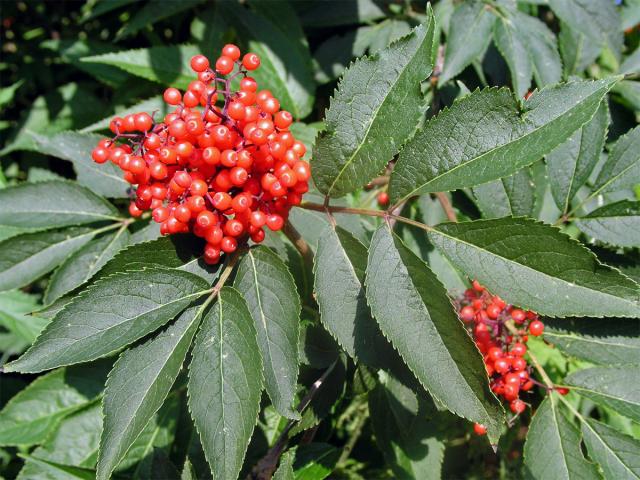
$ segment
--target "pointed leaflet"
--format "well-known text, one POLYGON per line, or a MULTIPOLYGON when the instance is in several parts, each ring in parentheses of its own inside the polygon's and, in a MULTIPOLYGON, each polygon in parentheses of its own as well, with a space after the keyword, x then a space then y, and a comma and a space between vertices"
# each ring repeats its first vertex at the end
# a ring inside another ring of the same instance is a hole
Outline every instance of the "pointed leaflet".
POLYGON ((278 468, 275 472, 273 476, 273 480, 295 480, 295 476, 293 468, 293 453, 290 451, 286 451, 280 458, 280 462, 278 468))
POLYGON ((28 314, 41 307, 38 303, 38 295, 25 293, 19 290, 10 290, 12 291, 0 292, 0 324, 21 339, 29 346, 48 322, 48 320, 28 314))
POLYGON ((148 342, 124 352, 115 364, 108 378, 103 402, 104 422, 97 472, 97 479, 107 479, 154 414, 162 405, 181 368, 207 303, 191 307, 182 313, 174 323, 163 332, 148 342))
POLYGON ((600 478, 594 465, 585 459, 580 449, 581 436, 579 431, 566 417, 560 408, 555 393, 550 393, 538 408, 531 422, 524 448, 524 457, 525 467, 529 476, 537 480, 555 479, 560 480, 571 480, 575 479, 586 480, 596 480, 600 478))
POLYGON ((382 225, 374 235, 370 247, 366 275, 366 295, 373 314, 385 334, 419 380, 432 395, 454 413, 487 426, 490 438, 494 443, 498 438, 503 415, 495 396, 491 393, 480 355, 471 338, 454 311, 446 291, 429 268, 392 233, 387 225, 382 225))
POLYGON ((265 387, 277 411, 288 418, 300 418, 291 406, 295 397, 298 374, 298 344, 300 328, 300 301, 293 278, 286 265, 275 253, 266 247, 260 246, 250 250, 243 258, 238 268, 234 285, 243 296, 251 313, 257 333, 258 343, 263 360, 265 387))
POLYGON ((478 207, 485 218, 497 218, 505 216, 533 216, 535 201, 535 187, 532 174, 530 168, 525 168, 508 177, 474 187, 473 191, 478 207))
POLYGON ((640 339, 637 334, 640 330, 640 319, 611 319, 581 318, 579 319, 563 319, 559 320, 545 319, 544 339, 568 355, 594 363, 604 365, 627 364, 640 364, 640 339))
POLYGON ((443 224, 427 233, 432 243, 448 257, 455 266, 483 284, 493 293, 501 296, 511 303, 549 316, 562 317, 583 315, 597 317, 607 316, 636 317, 640 315, 640 287, 617 270, 600 263, 594 254, 556 228, 526 218, 504 218, 495 220, 483 220, 443 224))
POLYGON ((640 421, 640 372, 636 366, 623 366, 619 367, 596 367, 574 372, 565 379, 566 383, 572 386, 571 390, 595 402, 612 408, 619 413, 636 421, 640 421))
POLYGON ((110 367, 110 362, 100 361, 92 364, 57 370, 46 375, 40 376, 10 400, 0 413, 0 445, 30 445, 42 442, 57 426, 60 420, 70 413, 86 405, 95 399, 101 393, 107 373, 110 367))
POLYGON ((608 126, 610 121, 608 105, 606 101, 602 101, 600 106, 593 118, 571 136, 568 140, 557 147, 546 156, 546 161, 551 189, 556 204, 564 214, 569 210, 570 203, 577 192, 586 182, 598 162, 605 142, 608 126))
POLYGON ((258 414, 262 388, 262 367, 253 319, 244 300, 234 288, 224 287, 219 293, 217 302, 205 317, 196 339, 189 374, 188 392, 190 410, 201 439, 202 445, 214 479, 230 479, 238 477, 258 414))
POLYGON ((458 74, 473 61, 483 55, 491 40, 491 33, 496 17, 486 6, 483 2, 476 0, 461 3, 456 7, 449 23, 450 27, 448 32, 443 71, 438 80, 440 86, 458 74))
MULTIPOLYGON (((50 136, 31 134, 37 144, 38 151, 46 155, 51 155, 72 162, 77 175, 77 182, 98 194, 113 198, 128 198, 127 192, 131 185, 123 179, 121 169, 111 161, 100 165, 94 162, 91 156, 91 152, 103 137, 98 135, 75 132, 65 132, 50 136)), ((158 108, 150 108, 146 110, 141 108, 134 112, 161 110, 158 108)), ((108 128, 108 123, 103 128, 108 128)))
POLYGON ((307 49, 302 49, 297 41, 294 46, 289 37, 275 24, 263 16, 233 2, 221 2, 220 6, 229 22, 248 39, 248 50, 259 55, 261 59, 261 67, 251 74, 261 87, 269 89, 281 103, 283 109, 290 111, 296 119, 305 118, 311 111, 313 106, 315 86, 312 74, 311 59, 307 49))
POLYGON ((71 254, 90 241, 98 231, 83 227, 74 227, 65 229, 23 234, 12 237, 0 243, 0 291, 7 290, 24 286, 39 278, 52 270, 61 263, 71 254))
POLYGON ((73 182, 55 180, 32 184, 24 183, 17 186, 0 190, 0 224, 18 227, 35 228, 43 228, 60 227, 109 220, 117 220, 118 211, 109 203, 89 190, 73 182))
POLYGON ((206 281, 192 273, 156 267, 145 270, 118 274, 100 280, 87 289, 61 310, 38 338, 32 347, 21 357, 5 366, 5 371, 17 371, 25 373, 33 373, 65 365, 89 361, 114 352, 159 328, 199 297, 208 292, 206 281))
POLYGON ((114 233, 103 236, 88 243, 79 250, 67 258, 51 277, 44 295, 44 304, 49 304, 83 284, 93 277, 114 255, 128 244, 130 236, 125 224, 124 224, 119 230, 114 233))
POLYGON ((383 366, 390 349, 372 316, 365 297, 364 280, 367 261, 367 248, 348 232, 340 227, 329 226, 319 238, 317 251, 314 257, 314 290, 320 311, 320 318, 322 323, 343 348, 352 358, 357 359, 370 366, 377 367, 383 366))
POLYGON ((345 72, 326 114, 326 129, 317 139, 313 156, 313 176, 318 189, 322 192, 333 197, 340 197, 361 187, 382 170, 414 131, 422 116, 425 108, 420 83, 430 75, 433 66, 434 18, 430 9, 427 24, 420 25, 409 34, 373 56, 359 59, 345 72))
POLYGON ((594 185, 594 190, 591 196, 602 193, 614 192, 625 189, 631 189, 637 184, 640 177, 640 126, 637 126, 618 139, 611 149, 608 157, 602 168, 594 185))
POLYGON ((144 49, 136 49, 81 58, 83 62, 112 65, 132 74, 165 85, 169 85, 179 88, 186 89, 193 78, 193 73, 190 67, 190 59, 200 53, 197 47, 192 45, 174 45, 170 46, 156 46, 144 49))
POLYGON ((494 33, 494 41, 496 46, 507 63, 510 73, 513 89, 519 97, 523 97, 529 90, 533 73, 533 66, 528 54, 526 40, 518 29, 518 25, 514 25, 512 17, 502 17, 495 22, 494 33))
POLYGON ((401 153, 390 179, 390 193, 393 203, 419 193, 454 190, 483 183, 512 174, 521 168, 534 162, 563 142, 593 116, 606 92, 617 82, 618 76, 597 81, 578 81, 555 85, 534 93, 524 104, 524 110, 520 110, 518 101, 508 89, 484 89, 463 97, 428 121, 408 143, 401 153))
POLYGON ((605 424, 592 419, 587 419, 582 425, 583 438, 590 456, 598 463, 606 478, 621 480, 640 480, 640 441, 632 437, 628 436, 605 424))
POLYGON ((640 202, 627 200, 623 200, 618 202, 601 207, 576 220, 576 224, 581 231, 598 240, 613 245, 625 247, 636 247, 640 246, 640 202))
POLYGON ((369 410, 377 444, 382 451, 386 461, 398 479, 410 479, 441 478, 441 467, 444 456, 445 445, 440 438, 438 427, 443 428, 444 415, 438 413, 431 400, 422 392, 416 393, 392 377, 384 375, 383 380, 369 395, 369 410))

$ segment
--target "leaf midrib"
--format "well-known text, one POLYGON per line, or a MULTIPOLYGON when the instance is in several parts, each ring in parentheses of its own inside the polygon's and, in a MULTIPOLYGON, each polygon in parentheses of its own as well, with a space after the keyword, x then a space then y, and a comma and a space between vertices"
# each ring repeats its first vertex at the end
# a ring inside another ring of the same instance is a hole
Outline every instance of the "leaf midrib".
POLYGON ((600 433, 593 428, 589 421, 582 417, 579 417, 583 424, 587 426, 594 436, 599 439, 600 443, 606 447, 606 448, 618 461, 628 472, 636 478, 640 478, 638 476, 626 462, 617 453, 605 440, 600 434, 600 433))

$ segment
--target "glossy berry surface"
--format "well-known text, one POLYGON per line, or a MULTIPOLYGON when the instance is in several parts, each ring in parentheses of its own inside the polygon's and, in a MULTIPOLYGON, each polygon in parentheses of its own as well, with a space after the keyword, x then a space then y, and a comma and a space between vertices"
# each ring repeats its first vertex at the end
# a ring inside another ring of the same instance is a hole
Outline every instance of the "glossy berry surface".
POLYGON ((160 230, 163 235, 190 232, 205 240, 204 259, 209 264, 218 263, 224 254, 231 253, 250 240, 258 244, 265 239, 265 230, 282 230, 292 206, 300 204, 302 196, 307 192, 311 173, 309 163, 303 159, 307 148, 288 130, 293 121, 291 113, 280 109, 280 102, 267 90, 260 90, 256 81, 246 73, 260 67, 260 58, 255 53, 247 53, 242 57, 240 49, 231 43, 223 47, 220 57, 213 62, 203 55, 195 55, 189 63, 196 76, 185 92, 168 87, 163 94, 164 102, 173 107, 162 119, 155 119, 145 112, 113 118, 109 127, 116 136, 101 141, 91 154, 96 163, 114 162, 123 171, 125 180, 133 185, 129 213, 137 218, 150 209, 152 219, 160 224, 160 230), (239 90, 233 92, 230 82, 239 77, 239 90))

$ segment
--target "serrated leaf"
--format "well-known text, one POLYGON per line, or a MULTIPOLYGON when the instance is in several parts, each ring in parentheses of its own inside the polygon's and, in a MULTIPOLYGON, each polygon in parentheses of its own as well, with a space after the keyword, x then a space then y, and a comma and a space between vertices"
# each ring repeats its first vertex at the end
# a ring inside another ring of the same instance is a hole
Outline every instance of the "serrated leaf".
POLYGON ((623 364, 640 364, 640 339, 637 334, 640 330, 640 320, 630 319, 607 319, 586 318, 582 319, 564 319, 560 320, 546 319, 544 335, 545 340, 552 343, 566 354, 598 364, 606 365, 623 364))
POLYGON ((262 386, 262 364, 253 320, 245 301, 236 290, 225 286, 219 293, 217 302, 205 317, 195 341, 192 360, 189 369, 189 381, 188 385, 189 407, 214 479, 229 479, 238 477, 259 411, 262 386))
POLYGON ((628 436, 605 424, 592 419, 587 419, 582 425, 582 434, 590 456, 598 463, 606 478, 625 480, 640 479, 640 441, 632 437, 628 436))
POLYGON ((137 32, 140 30, 161 20, 178 14, 186 10, 192 10, 204 0, 183 0, 179 2, 170 2, 168 3, 163 0, 151 0, 135 13, 135 15, 125 23, 121 29, 117 32, 116 41, 120 40, 137 32))
POLYGON ((497 218, 507 216, 532 216, 534 212, 535 200, 535 188, 532 175, 529 168, 525 168, 508 177, 473 187, 473 193, 475 197, 477 205, 485 218, 497 218))
POLYGON ((640 421, 640 372, 636 366, 621 366, 619 367, 596 367, 578 371, 571 374, 565 379, 566 384, 571 386, 571 390, 599 404, 610 407, 619 413, 636 421, 640 421))
POLYGON ((610 151, 606 161, 603 166, 594 185, 594 190, 590 196, 626 189, 631 189, 637 184, 640 177, 640 126, 637 126, 618 139, 610 151))
POLYGON ((496 398, 491 392, 479 352, 455 312, 445 289, 428 267, 393 234, 386 224, 375 232, 371 242, 366 274, 366 296, 372 312, 382 331, 398 351, 410 369, 432 396, 456 414, 487 426, 491 442, 497 441, 503 417, 502 411, 496 398))
POLYGON ((295 480, 293 468, 293 457, 292 452, 287 451, 280 458, 280 462, 278 468, 275 472, 273 476, 273 480, 295 480))
POLYGON ((372 316, 365 297, 364 281, 367 259, 367 248, 348 232, 340 227, 328 226, 319 239, 316 255, 314 257, 314 293, 319 306, 321 322, 349 355, 353 358, 373 367, 382 367, 391 350, 372 316))
POLYGON ((528 53, 526 40, 522 34, 522 30, 517 29, 520 26, 515 24, 513 17, 502 17, 495 22, 494 31, 494 41, 497 48, 507 63, 510 73, 513 88, 518 97, 523 97, 529 91, 533 74, 533 66, 528 53))
POLYGON ((298 419, 299 415, 292 406, 295 397, 298 374, 298 342, 300 334, 300 301, 293 278, 286 265, 279 257, 268 248, 260 246, 250 250, 243 258, 237 270, 234 286, 242 295, 246 302, 254 322, 264 370, 265 388, 276 409, 280 414, 289 418, 298 419))
POLYGON ((251 74, 261 86, 268 88, 281 103, 282 108, 291 112, 294 117, 298 119, 306 117, 311 111, 313 105, 315 86, 311 70, 311 59, 308 52, 293 44, 285 33, 268 19, 261 15, 232 2, 222 2, 220 6, 226 17, 247 38, 249 51, 253 52, 259 55, 261 59, 261 67, 251 74))
POLYGON ((601 45, 591 40, 585 35, 575 30, 565 23, 560 21, 560 32, 558 36, 559 47, 563 60, 565 76, 568 77, 581 72, 597 59, 601 50, 601 45))
POLYGON ((116 209, 109 203, 89 190, 73 182, 61 181, 47 181, 34 184, 23 183, 17 186, 0 190, 0 224, 18 227, 33 228, 49 228, 83 224, 101 221, 118 220, 116 209))
POLYGON ((556 37, 547 25, 534 16, 527 15, 519 11, 515 11, 514 16, 518 29, 522 29, 522 33, 524 37, 533 66, 533 72, 537 85, 541 87, 546 85, 560 82, 562 78, 562 62, 558 49, 556 37))
POLYGON ((84 134, 76 132, 62 132, 51 137, 35 134, 31 134, 38 146, 38 151, 46 155, 51 155, 72 162, 77 175, 78 183, 88 188, 93 192, 111 198, 128 198, 128 192, 131 187, 123 178, 121 169, 111 162, 100 164, 95 163, 90 155, 92 151, 103 137, 96 135, 84 134))
POLYGON ((551 478, 571 480, 576 479, 600 479, 595 466, 585 459, 580 449, 581 436, 579 431, 566 417, 564 413, 559 407, 555 392, 551 393, 539 406, 531 422, 524 448, 524 458, 526 471, 533 479, 542 480, 551 478))
POLYGON ((597 240, 613 245, 625 247, 636 247, 640 246, 640 202, 635 202, 627 200, 623 200, 618 202, 603 206, 576 220, 576 224, 581 231, 597 240))
POLYGON ((115 364, 108 377, 103 401, 104 421, 97 472, 97 479, 108 478, 152 417, 162 405, 180 370, 197 329, 204 310, 208 304, 204 303, 185 310, 171 326, 148 342, 124 352, 115 364))
POLYGON ((428 233, 431 242, 448 257, 455 266, 483 284, 493 293, 502 296, 510 303, 545 315, 557 317, 576 316, 609 316, 636 317, 640 315, 640 287, 617 270, 600 263, 594 254, 556 228, 525 218, 503 218, 494 220, 483 220, 443 224, 428 233))
POLYGON ((409 142, 400 155, 390 179, 390 195, 393 203, 420 193, 454 190, 483 183, 515 173, 519 169, 536 161, 563 142, 595 114, 603 97, 619 78, 614 77, 596 81, 578 81, 551 86, 533 94, 524 104, 524 110, 520 109, 519 103, 507 89, 487 89, 475 92, 462 98, 427 122, 409 142))
POLYGON ((457 5, 449 22, 450 27, 448 31, 443 70, 438 80, 440 86, 457 75, 474 60, 482 56, 486 50, 491 40, 491 32, 496 19, 495 15, 489 11, 483 2, 475 0, 468 2, 464 2, 457 5))
POLYGON ((56 427, 61 419, 70 413, 93 401, 101 392, 111 363, 102 361, 88 365, 56 370, 46 375, 40 376, 10 400, 0 413, 0 445, 30 445, 42 442, 56 427))
POLYGON ((411 33, 374 55, 357 60, 345 73, 326 113, 326 129, 316 140, 313 157, 313 178, 320 191, 333 197, 338 197, 360 188, 383 169, 414 131, 424 112, 425 107, 419 83, 430 75, 433 67, 433 48, 435 25, 433 15, 430 9, 427 23, 415 28, 411 33))
POLYGON ((93 284, 64 308, 45 329, 30 349, 21 357, 5 366, 5 371, 37 372, 65 365, 89 361, 112 353, 161 327, 199 297, 208 292, 206 281, 191 273, 158 267, 153 267, 144 270, 113 275, 93 284))
POLYGON ((127 228, 124 226, 114 233, 108 234, 93 240, 68 257, 52 275, 44 295, 44 303, 49 304, 87 282, 119 251, 127 245, 130 237, 127 228))
POLYGON ((584 35, 591 41, 601 46, 607 46, 618 58, 622 49, 623 41, 622 27, 620 17, 614 3, 604 2, 597 0, 549 0, 549 6, 556 15, 573 29, 584 35))
POLYGON ((193 75, 190 65, 190 59, 200 53, 197 47, 192 45, 173 45, 171 46, 156 46, 144 49, 136 49, 81 58, 83 62, 113 65, 133 75, 165 85, 169 85, 186 90, 193 79, 193 75))
POLYGON ((37 296, 32 294, 28 294, 18 290, 11 290, 13 291, 0 292, 0 324, 28 344, 32 343, 40 332, 48 322, 44 319, 32 316, 27 314, 38 308, 37 296))
POLYGON ((30 283, 52 270, 71 254, 87 243, 99 231, 83 227, 72 227, 64 229, 21 234, 0 242, 0 291, 21 287, 30 283))
POLYGON ((396 478, 405 479, 440 478, 445 445, 442 440, 442 434, 438 429, 443 427, 441 418, 437 418, 437 411, 430 400, 424 395, 413 391, 392 377, 385 376, 382 381, 369 395, 369 410, 377 444, 383 453, 387 464, 391 467, 396 478))
POLYGON ((592 119, 576 132, 567 140, 546 155, 546 163, 549 176, 549 182, 554 199, 559 209, 564 213, 568 212, 572 200, 580 188, 586 183, 598 162, 603 148, 610 121, 608 105, 606 101, 603 101, 592 119))

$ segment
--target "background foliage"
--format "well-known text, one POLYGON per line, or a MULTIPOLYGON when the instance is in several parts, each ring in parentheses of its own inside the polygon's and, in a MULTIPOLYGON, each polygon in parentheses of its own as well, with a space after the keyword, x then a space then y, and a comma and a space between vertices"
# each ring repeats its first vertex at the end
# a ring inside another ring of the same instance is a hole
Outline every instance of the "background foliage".
POLYGON ((0 105, 0 365, 16 359, 0 377, 0 477, 29 479, 124 478, 211 478, 267 474, 280 463, 275 478, 639 478, 640 256, 640 81, 640 3, 636 0, 440 0, 432 10, 422 1, 322 1, 91 0, 83 2, 3 2, 0 105), (161 92, 167 85, 185 89, 191 79, 188 60, 198 52, 214 58, 227 41, 259 54, 263 63, 255 78, 295 116, 294 133, 307 144, 317 189, 304 199, 322 204, 323 194, 333 197, 335 229, 322 211, 293 209, 289 222, 302 237, 273 235, 243 258, 214 303, 210 294, 223 269, 206 268, 199 258, 202 246, 189 237, 160 238, 156 224, 126 219, 127 187, 115 166, 93 164, 90 153, 114 113, 163 111, 161 92), (503 409, 488 388, 480 356, 458 322, 446 295, 458 296, 475 277, 509 302, 547 315, 545 337, 528 343, 552 383, 571 387, 568 397, 538 389, 526 398, 531 407, 507 429, 503 409), (373 209, 386 181, 395 213, 436 228, 418 229, 392 221, 393 231, 378 217, 340 214, 339 207, 373 209), (488 425, 490 438, 473 436, 468 419, 488 425), (211 418, 220 420, 225 428, 212 428, 211 418), (211 371, 227 371, 226 378, 209 375, 211 371))

